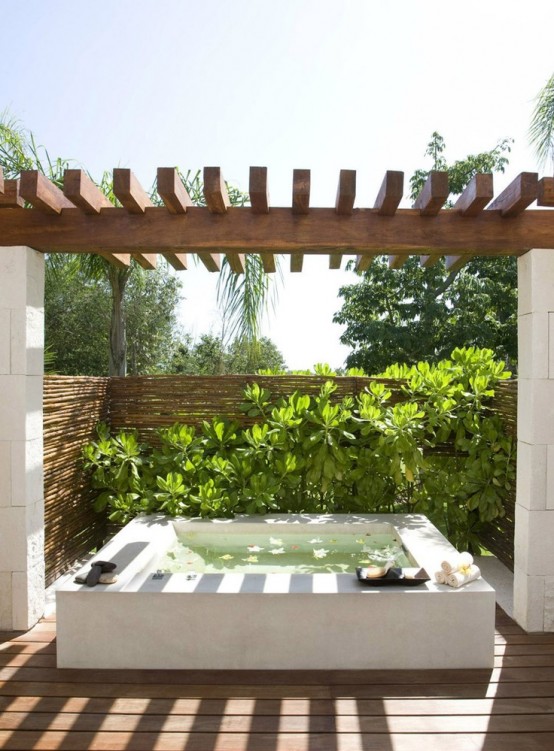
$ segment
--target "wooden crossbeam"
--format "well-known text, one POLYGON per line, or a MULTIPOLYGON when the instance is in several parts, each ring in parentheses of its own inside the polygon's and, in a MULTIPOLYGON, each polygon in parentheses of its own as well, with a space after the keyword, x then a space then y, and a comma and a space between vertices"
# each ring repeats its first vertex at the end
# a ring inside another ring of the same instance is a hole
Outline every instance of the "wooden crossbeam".
POLYGON ((309 169, 294 169, 293 174, 292 214, 305 215, 309 213, 310 187, 311 174, 309 169))
POLYGON ((488 208, 491 211, 499 210, 502 217, 515 217, 519 215, 537 198, 538 184, 538 173, 522 172, 513 180, 488 208))
POLYGON ((157 191, 168 211, 172 214, 184 214, 193 204, 187 190, 180 177, 176 168, 166 167, 159 167, 157 170, 157 179, 156 183, 157 191))
POLYGON ((554 177, 544 177, 538 182, 537 199, 537 205, 545 207, 554 207, 554 177))
POLYGON ((374 255, 358 255, 356 259, 355 266, 355 271, 359 273, 366 271, 374 260, 374 255))
POLYGON ((108 260, 107 261, 118 268, 129 268, 131 261, 131 253, 113 253, 105 251, 101 251, 97 254, 108 260))
POLYGON ((204 186, 204 195, 208 209, 211 213, 218 214, 225 214, 230 206, 230 202, 226 186, 221 171, 220 167, 205 167, 203 172, 204 186))
POLYGON ((186 253, 177 253, 165 252, 163 255, 171 266, 178 271, 188 270, 188 258, 186 253))
POLYGON ((229 253, 225 255, 232 271, 237 274, 241 274, 245 273, 245 254, 237 253, 229 253))
POLYGON ((48 252, 96 252, 102 250, 113 252, 206 252, 215 254, 232 250, 243 253, 284 253, 325 254, 336 252, 352 255, 380 255, 390 253, 397 255, 456 255, 470 251, 475 255, 519 255, 532 248, 554 248, 554 211, 530 208, 508 222, 498 212, 486 210, 470 220, 450 210, 443 211, 431 221, 422 218, 417 210, 399 209, 393 218, 379 216, 371 209, 356 209, 350 218, 338 216, 333 208, 312 208, 308 216, 294 216, 289 208, 272 208, 269 214, 261 217, 253 214, 249 207, 235 208, 224 218, 209 213, 205 208, 191 207, 185 215, 169 216, 166 207, 147 208, 144 215, 132 215, 126 209, 113 207, 93 217, 76 208, 65 209, 56 218, 35 210, 0 211, 0 246, 25 245, 48 252))
POLYGON ((144 214, 147 207, 151 207, 153 205, 150 197, 140 184, 138 180, 131 170, 126 168, 115 168, 113 171, 113 189, 114 193, 125 209, 132 214, 144 214))
POLYGON ((267 178, 267 167, 251 166, 249 176, 249 192, 251 208, 252 212, 256 214, 265 214, 269 213, 269 198, 267 178))
MULTIPOLYGON (((269 197, 268 184, 267 167, 257 166, 251 166, 249 177, 249 192, 251 209, 252 213, 259 215, 269 213, 269 197)), ((268 253, 261 256, 263 268, 265 273, 275 273, 276 269, 276 264, 275 257, 268 253)))
MULTIPOLYGON (((130 169, 124 168, 114 168, 113 173, 113 191, 116 196, 126 211, 134 215, 145 215, 146 209, 153 206, 151 199, 130 169)), ((151 270, 156 268, 157 258, 156 253, 145 253, 137 249, 136 253, 133 249, 133 256, 139 265, 146 269, 151 270)))
POLYGON ((449 196, 448 173, 441 171, 431 171, 422 189, 415 202, 413 208, 419 210, 421 216, 433 217, 437 215, 449 196))
POLYGON ((447 272, 451 273, 459 270, 470 260, 471 256, 467 255, 450 255, 445 257, 445 265, 447 272))
POLYGON ((405 263, 408 259, 408 256, 398 255, 389 255, 388 260, 388 264, 389 268, 394 269, 400 269, 405 263))
POLYGON ((22 208, 25 206, 25 202, 20 193, 20 181, 15 179, 11 180, 4 180, 4 192, 0 196, 0 208, 22 208))
POLYGON ((114 206, 87 174, 84 170, 76 169, 66 169, 64 172, 64 180, 63 193, 68 200, 87 214, 99 214, 102 208, 111 208, 114 206))
POLYGON ((297 273, 302 272, 304 255, 298 252, 291 254, 290 260, 290 272, 297 273))
POLYGON ((276 272, 276 266, 275 255, 270 253, 262 253, 261 256, 262 264, 264 272, 267 274, 276 272))
POLYGON ((342 253, 331 253, 329 256, 329 270, 339 270, 341 267, 342 257, 342 253))
POLYGON ((3 195, 4 191, 4 179, 3 170, 1 166, 0 167, 0 195, 3 195))
POLYGON ((404 187, 404 173, 400 171, 387 171, 379 191, 374 207, 380 216, 393 216, 395 213, 402 199, 404 187))
POLYGON ((341 169, 340 172, 335 205, 335 210, 337 214, 344 216, 348 216, 352 214, 356 193, 356 170, 341 169))
POLYGON ((219 272, 221 269, 221 257, 219 253, 201 252, 196 252, 199 258, 209 272, 219 272))
POLYGON ((420 265, 425 268, 429 268, 433 266, 440 260, 441 256, 439 255, 422 255, 420 258, 420 265))
POLYGON ((62 191, 40 172, 37 170, 28 170, 21 173, 19 190, 21 197, 35 208, 44 213, 49 214, 59 215, 63 209, 70 208, 74 208, 74 206, 64 195, 62 191))
POLYGON ((493 176, 489 173, 479 173, 474 176, 454 205, 454 210, 462 216, 471 217, 477 216, 492 199, 494 194, 493 189, 493 176))

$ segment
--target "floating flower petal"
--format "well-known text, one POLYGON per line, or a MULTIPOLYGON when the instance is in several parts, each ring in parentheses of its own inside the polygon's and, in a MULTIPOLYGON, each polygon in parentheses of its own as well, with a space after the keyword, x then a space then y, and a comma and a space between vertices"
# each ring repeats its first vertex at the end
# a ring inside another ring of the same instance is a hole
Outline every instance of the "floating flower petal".
POLYGON ((277 546, 281 546, 283 545, 283 541, 281 540, 283 539, 270 537, 270 544, 273 545, 277 546))
POLYGON ((308 544, 319 544, 323 542, 324 541, 320 538, 314 538, 310 540, 309 539, 308 544))
POLYGON ((264 550, 265 549, 257 545, 248 545, 247 548, 249 552, 260 552, 264 550))
POLYGON ((249 557, 242 559, 244 562, 253 563, 257 563, 258 561, 258 557, 254 555, 250 555, 249 557))
POLYGON ((225 554, 221 556, 218 557, 222 560, 231 560, 235 557, 229 554, 225 554))
POLYGON ((320 549, 314 549, 313 552, 314 557, 319 559, 322 558, 326 557, 329 552, 330 551, 323 548, 320 549))
POLYGON ((278 547, 280 548, 275 548, 271 550, 270 551, 271 554, 276 555, 284 554, 285 553, 285 549, 282 547, 278 547))

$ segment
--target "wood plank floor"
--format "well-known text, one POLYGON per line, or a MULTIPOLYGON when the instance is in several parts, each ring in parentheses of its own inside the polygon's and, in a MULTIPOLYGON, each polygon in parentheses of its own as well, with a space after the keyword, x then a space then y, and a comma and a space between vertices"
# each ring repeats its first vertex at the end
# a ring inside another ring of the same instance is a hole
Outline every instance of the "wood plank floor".
POLYGON ((554 751, 554 634, 528 636, 498 608, 494 670, 375 671, 156 671, 60 670, 56 669, 55 619, 44 620, 28 633, 1 635, 0 642, 0 748, 17 750, 110 751, 473 751, 554 751))

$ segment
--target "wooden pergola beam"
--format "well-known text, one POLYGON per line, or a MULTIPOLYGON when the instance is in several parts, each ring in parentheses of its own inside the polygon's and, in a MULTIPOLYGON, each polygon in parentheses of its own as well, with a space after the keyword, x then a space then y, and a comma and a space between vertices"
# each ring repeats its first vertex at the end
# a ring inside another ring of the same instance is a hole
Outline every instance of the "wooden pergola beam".
POLYGON ((298 273, 302 272, 303 266, 303 261, 304 257, 303 253, 294 253, 296 254, 291 254, 290 259, 290 271, 293 273, 298 273))
POLYGON ((175 253, 167 252, 163 254, 168 262, 175 270, 179 271, 188 270, 188 258, 186 253, 175 253))
POLYGON ((311 174, 309 169, 294 169, 293 172, 292 210, 293 214, 300 215, 308 215, 309 211, 311 174))
POLYGON ((241 274, 245 273, 245 254, 237 253, 230 253, 226 255, 227 260, 232 271, 237 274, 241 274))
MULTIPOLYGON (((153 205, 149 196, 140 184, 138 180, 131 170, 126 168, 114 168, 113 173, 113 192, 124 208, 129 214, 139 216, 145 214, 147 208, 151 208, 153 205)), ((157 254, 144 252, 141 250, 133 248, 132 254, 139 265, 148 270, 152 270, 156 268, 157 260, 157 254)), ((138 242, 139 247, 142 243, 138 242)))
POLYGON ((251 166, 249 174, 249 192, 251 208, 252 212, 256 214, 265 214, 269 213, 269 199, 268 184, 267 167, 251 166))
POLYGON ((515 217, 519 215, 537 198, 538 184, 538 173, 522 172, 516 177, 494 201, 488 208, 489 211, 499 211, 502 217, 515 217))
POLYGON ((3 170, 1 166, 0 167, 0 195, 3 195, 4 193, 4 179, 3 170))
POLYGON ((235 208, 225 216, 211 215, 205 208, 191 207, 186 214, 170 216, 164 207, 146 208, 144 215, 133 215, 123 208, 103 209, 98 216, 85 215, 80 209, 66 209, 56 217, 32 209, 0 212, 0 246, 25 245, 48 252, 137 252, 207 252, 213 254, 230 250, 238 252, 254 252, 326 254, 333 252, 360 255, 398 254, 453 255, 470 251, 474 255, 519 255, 533 248, 554 248, 554 212, 541 209, 527 209, 508 223, 495 211, 486 210, 471 219, 450 210, 443 211, 431 221, 421 218, 417 210, 408 209, 398 210, 393 218, 380 216, 372 209, 356 209, 350 217, 339 217, 333 208, 315 208, 303 217, 294 216, 289 208, 273 208, 266 216, 256 216, 249 207, 235 208))
POLYGON ((374 207, 380 216, 394 216, 401 201, 403 196, 404 184, 404 173, 400 171, 387 171, 380 188, 374 207))
POLYGON ((261 257, 263 269, 266 274, 271 273, 276 273, 276 264, 275 255, 270 253, 262 253, 261 257))
POLYGON ((345 216, 350 216, 353 212, 353 208, 356 195, 356 170, 341 169, 339 176, 339 181, 337 191, 335 206, 335 210, 338 215, 345 216))
POLYGON ((74 204, 66 198, 61 190, 37 170, 28 170, 21 173, 19 190, 21 197, 39 211, 46 214, 57 215, 61 214, 62 209, 75 208, 74 204))
POLYGON ((537 205, 544 207, 554 207, 554 177, 544 177, 538 182, 537 197, 537 205))
POLYGON ((412 208, 419 210, 421 216, 429 217, 433 217, 437 216, 447 199, 449 194, 448 173, 441 171, 431 171, 424 185, 412 208))
POLYGON ((159 167, 157 171, 156 188, 159 195, 170 214, 185 214, 187 210, 193 203, 180 177, 176 168, 166 167, 159 167))
POLYGON ((441 256, 439 255, 421 255, 420 258, 420 265, 425 268, 430 268, 436 264, 440 260, 441 256))
POLYGON ((494 194, 493 187, 493 176, 489 173, 479 173, 474 176, 454 205, 454 210, 458 212, 461 216, 472 217, 477 216, 492 199, 494 194))
POLYGON ((342 253, 330 253, 329 258, 329 270, 338 270, 341 268, 342 258, 342 253))
POLYGON ((362 273, 366 271, 369 267, 373 261, 376 255, 359 255, 356 257, 355 268, 356 273, 362 273))
POLYGON ((102 208, 113 208, 112 204, 109 200, 96 185, 84 170, 76 169, 66 169, 64 172, 64 180, 63 193, 69 201, 87 214, 99 214, 102 208))
POLYGON ((197 254, 199 258, 202 262, 208 271, 213 273, 221 271, 221 255, 218 253, 214 253, 198 251, 197 254))
POLYGON ((4 192, 0 196, 0 208, 23 208, 25 205, 25 201, 20 194, 20 181, 15 179, 11 179, 9 180, 4 180, 4 192))
POLYGON ((445 257, 445 268, 448 273, 456 272, 462 268, 472 257, 469 255, 449 255, 445 257))
POLYGON ((388 256, 388 265, 390 269, 399 269, 405 264, 409 257, 407 256, 393 254, 388 256))
POLYGON ((203 172, 204 188, 204 195, 209 212, 215 214, 225 214, 230 206, 230 202, 227 189, 221 171, 220 167, 205 167, 203 172))

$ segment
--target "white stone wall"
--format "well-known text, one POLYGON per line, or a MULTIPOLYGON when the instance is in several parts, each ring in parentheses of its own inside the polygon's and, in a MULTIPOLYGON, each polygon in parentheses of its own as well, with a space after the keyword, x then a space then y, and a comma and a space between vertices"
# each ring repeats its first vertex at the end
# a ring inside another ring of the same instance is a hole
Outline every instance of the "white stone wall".
POLYGON ((0 630, 28 629, 42 616, 44 605, 44 503, 43 480, 43 414, 42 410, 44 327, 44 257, 32 249, 23 247, 5 248, 0 249, 0 630))
POLYGON ((518 448, 514 588, 514 614, 517 621, 528 631, 554 631, 554 250, 535 249, 518 258, 518 448))

